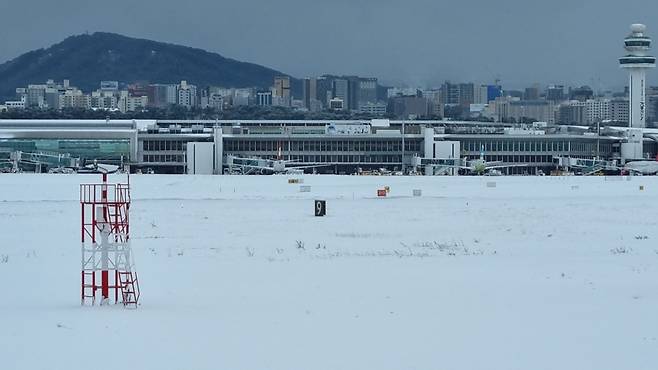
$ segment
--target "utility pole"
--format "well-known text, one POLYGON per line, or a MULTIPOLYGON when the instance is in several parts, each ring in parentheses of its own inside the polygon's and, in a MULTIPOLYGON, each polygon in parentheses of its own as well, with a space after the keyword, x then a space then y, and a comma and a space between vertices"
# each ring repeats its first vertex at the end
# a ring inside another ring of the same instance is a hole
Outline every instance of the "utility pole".
POLYGON ((597 120, 597 144, 596 155, 596 159, 599 160, 600 158, 600 120, 597 120))

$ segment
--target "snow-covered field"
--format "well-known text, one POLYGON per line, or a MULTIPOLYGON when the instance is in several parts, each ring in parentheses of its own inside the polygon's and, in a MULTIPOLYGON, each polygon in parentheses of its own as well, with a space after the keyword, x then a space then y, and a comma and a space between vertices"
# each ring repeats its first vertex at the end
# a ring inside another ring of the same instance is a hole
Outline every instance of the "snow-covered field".
POLYGON ((141 306, 135 311, 119 307, 81 307, 79 300, 80 257, 78 183, 98 181, 98 175, 0 175, 0 369, 421 369, 658 369, 658 178, 550 177, 360 177, 302 176, 311 193, 303 193, 284 176, 133 176, 132 239, 142 293, 141 306), (328 216, 322 218, 313 216, 313 199, 327 199, 328 216), (377 199, 376 188, 390 186, 389 198, 377 199), (422 189, 422 197, 412 197, 412 189, 422 189))

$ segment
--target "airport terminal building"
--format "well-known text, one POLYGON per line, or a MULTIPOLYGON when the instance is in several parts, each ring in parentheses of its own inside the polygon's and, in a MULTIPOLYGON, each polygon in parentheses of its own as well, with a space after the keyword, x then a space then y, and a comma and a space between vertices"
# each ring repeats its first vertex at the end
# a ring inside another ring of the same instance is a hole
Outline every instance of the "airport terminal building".
POLYGON ((382 169, 397 171, 417 169, 426 174, 438 173, 428 165, 442 164, 442 159, 474 160, 482 157, 486 161, 518 166, 504 169, 506 174, 533 174, 555 170, 555 157, 564 157, 623 161, 631 159, 655 158, 658 151, 658 133, 646 128, 640 138, 628 135, 623 128, 602 127, 599 132, 586 127, 549 125, 541 123, 526 125, 487 122, 370 120, 354 121, 249 120, 0 120, 0 161, 9 159, 12 152, 77 157, 83 162, 94 161, 130 165, 131 170, 173 174, 194 173, 228 174, 232 157, 291 160, 300 165, 321 165, 314 169, 319 173, 351 174, 363 171, 382 169), (629 157, 631 144, 638 149, 629 157))

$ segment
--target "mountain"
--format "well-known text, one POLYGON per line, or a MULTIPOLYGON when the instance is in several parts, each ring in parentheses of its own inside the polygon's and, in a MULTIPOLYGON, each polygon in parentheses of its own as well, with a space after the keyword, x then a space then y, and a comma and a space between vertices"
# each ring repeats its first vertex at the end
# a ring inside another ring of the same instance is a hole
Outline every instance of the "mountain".
MULTIPOLYGON (((144 81, 155 83, 177 83, 184 80, 202 87, 211 85, 229 87, 255 87, 268 88, 272 86, 274 77, 284 73, 255 64, 237 61, 200 49, 142 39, 133 38, 111 33, 97 32, 97 33, 72 36, 48 48, 31 51, 0 65, 0 98, 12 100, 15 96, 15 88, 35 84, 45 83, 49 78, 58 81, 69 79, 72 85, 80 88, 86 92, 96 90, 101 80, 115 80, 125 83, 144 81)), ((291 79, 292 89, 299 85, 299 81, 291 79)))

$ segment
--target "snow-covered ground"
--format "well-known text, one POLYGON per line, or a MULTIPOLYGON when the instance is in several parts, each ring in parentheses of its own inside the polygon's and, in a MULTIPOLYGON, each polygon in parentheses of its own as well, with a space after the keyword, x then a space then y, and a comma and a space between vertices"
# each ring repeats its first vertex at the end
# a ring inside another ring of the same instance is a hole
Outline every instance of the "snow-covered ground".
POLYGON ((79 300, 80 257, 78 183, 98 181, 98 175, 0 175, 0 369, 422 369, 658 369, 658 178, 550 177, 363 177, 302 176, 311 193, 303 193, 284 176, 133 176, 132 239, 142 293, 141 305, 136 311, 118 307, 81 307, 79 300), (328 216, 322 218, 313 216, 313 199, 327 199, 328 216), (389 198, 377 200, 376 189, 389 185, 389 198), (413 189, 422 189, 422 197, 412 197, 413 189))

